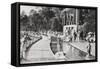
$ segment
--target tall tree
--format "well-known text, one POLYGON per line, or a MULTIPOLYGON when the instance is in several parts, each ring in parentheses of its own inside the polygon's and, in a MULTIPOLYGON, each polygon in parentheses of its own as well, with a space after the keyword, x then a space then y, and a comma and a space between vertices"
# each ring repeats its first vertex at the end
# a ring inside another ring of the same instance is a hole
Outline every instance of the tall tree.
POLYGON ((45 25, 45 29, 48 30, 52 27, 51 26, 50 19, 56 15, 54 13, 51 9, 51 7, 43 7, 41 11, 41 14, 44 19, 43 18, 45 25))
POLYGON ((62 8, 52 7, 52 11, 53 11, 55 15, 56 16, 51 19, 52 27, 51 27, 53 31, 57 31, 62 32, 63 30, 63 25, 62 21, 61 12, 64 8, 62 8))
POLYGON ((29 21, 28 17, 25 12, 26 11, 22 11, 22 13, 20 15, 20 22, 21 30, 25 30, 26 26, 27 26, 29 21))
POLYGON ((95 15, 95 10, 91 9, 80 9, 80 25, 83 25, 84 29, 83 27, 85 33, 86 32, 95 32, 95 22, 96 24, 95 20, 95 17, 96 13, 95 15), (84 26, 84 24, 85 24, 85 25, 84 26))

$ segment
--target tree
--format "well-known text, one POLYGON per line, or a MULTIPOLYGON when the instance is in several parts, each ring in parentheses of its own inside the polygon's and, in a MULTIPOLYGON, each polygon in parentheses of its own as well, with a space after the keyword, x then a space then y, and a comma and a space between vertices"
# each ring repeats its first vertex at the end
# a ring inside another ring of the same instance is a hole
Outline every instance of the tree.
POLYGON ((50 19, 56 15, 54 13, 51 9, 51 7, 43 7, 40 13, 43 18, 44 26, 46 30, 49 30, 51 27, 50 19))
POLYGON ((57 31, 62 32, 63 30, 63 25, 62 21, 61 12, 64 8, 62 8, 52 7, 52 11, 53 11, 55 15, 56 16, 52 18, 51 21, 52 25, 51 23, 51 28, 53 31, 57 31))
POLYGON ((55 31, 62 32, 63 31, 63 27, 59 21, 60 20, 56 17, 55 16, 52 20, 52 29, 50 30, 55 31))
POLYGON ((20 15, 20 22, 21 30, 25 30, 25 29, 27 26, 29 21, 28 17, 25 12, 26 11, 22 11, 22 13, 20 15))
POLYGON ((65 8, 62 8, 52 7, 52 11, 55 13, 55 17, 57 17, 57 19, 58 19, 60 24, 63 25, 62 22, 61 11, 65 8))
POLYGON ((86 32, 95 32, 95 22, 96 24, 95 19, 95 14, 96 16, 95 11, 94 9, 80 9, 80 25, 83 25, 84 29, 83 27, 85 33, 86 32))

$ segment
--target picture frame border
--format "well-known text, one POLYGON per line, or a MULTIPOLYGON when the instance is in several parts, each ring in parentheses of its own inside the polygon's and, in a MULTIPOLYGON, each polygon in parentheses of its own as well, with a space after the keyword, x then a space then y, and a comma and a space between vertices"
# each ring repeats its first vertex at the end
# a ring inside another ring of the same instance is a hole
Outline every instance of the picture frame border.
POLYGON ((16 14, 17 18, 17 20, 16 18, 17 22, 16 20, 18 28, 16 30, 17 33, 16 33, 18 36, 17 35, 18 39, 18 53, 17 51, 18 55, 17 53, 18 57, 17 56, 18 60, 17 58, 18 62, 18 66, 35 66, 39 65, 37 66, 42 65, 49 65, 62 64, 67 64, 78 63, 82 63, 93 62, 97 62, 98 60, 97 56, 98 58, 98 52, 97 54, 98 48, 98 42, 97 44, 98 41, 97 36, 98 38, 98 34, 97 31, 98 33, 97 27, 98 29, 98 16, 97 18, 98 13, 97 15, 98 7, 86 6, 78 6, 74 5, 76 6, 72 5, 67 5, 53 4, 47 4, 43 3, 45 4, 41 3, 32 3, 20 2, 16 2, 17 6, 17 10, 18 16, 16 14), (78 8, 91 9, 95 9, 96 13, 95 12, 96 16, 95 14, 96 18, 95 30, 96 36, 96 41, 95 54, 95 60, 84 60, 70 61, 66 61, 52 62, 47 62, 33 63, 26 63, 28 64, 24 63, 26 64, 21 64, 20 61, 20 6, 39 6, 52 7, 57 7, 70 8, 78 8))

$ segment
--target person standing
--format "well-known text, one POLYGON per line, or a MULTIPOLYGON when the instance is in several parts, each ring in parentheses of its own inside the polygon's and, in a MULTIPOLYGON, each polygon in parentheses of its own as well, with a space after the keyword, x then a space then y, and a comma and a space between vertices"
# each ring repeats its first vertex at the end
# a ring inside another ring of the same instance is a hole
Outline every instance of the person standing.
POLYGON ((74 33, 74 39, 76 42, 76 40, 77 35, 75 31, 74 33))
POLYGON ((24 36, 22 40, 21 41, 21 54, 22 52, 21 56, 22 54, 22 59, 26 59, 26 52, 28 46, 29 46, 28 42, 29 44, 29 40, 31 40, 28 34, 29 33, 25 34, 24 35, 24 36))
POLYGON ((89 43, 87 47, 87 50, 88 56, 91 56, 91 42, 89 40, 89 43))
POLYGON ((20 50, 21 48, 20 53, 20 57, 21 59, 25 58, 25 48, 24 48, 26 35, 24 35, 24 36, 21 40, 21 45, 20 50))

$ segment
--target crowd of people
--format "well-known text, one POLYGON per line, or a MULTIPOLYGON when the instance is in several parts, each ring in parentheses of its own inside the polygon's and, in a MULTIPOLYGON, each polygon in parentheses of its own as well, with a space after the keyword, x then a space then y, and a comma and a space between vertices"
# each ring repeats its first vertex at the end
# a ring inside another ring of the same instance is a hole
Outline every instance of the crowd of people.
POLYGON ((59 38, 59 44, 61 49, 62 49, 62 45, 63 41, 74 42, 72 41, 77 41, 79 38, 79 40, 84 40, 85 42, 85 40, 89 43, 87 47, 88 56, 89 55, 91 55, 91 43, 95 42, 95 33, 91 32, 87 33, 87 36, 83 39, 82 34, 80 34, 74 30, 72 31, 67 31, 64 36, 64 33, 60 32, 49 31, 47 32, 40 32, 26 31, 21 31, 21 36, 20 37, 21 39, 20 40, 21 44, 20 49, 20 58, 24 58, 25 59, 26 58, 25 54, 26 50, 30 43, 31 45, 32 41, 36 38, 34 37, 38 38, 42 38, 42 35, 47 36, 52 42, 53 44, 54 40, 50 37, 57 37, 58 40, 59 38))
POLYGON ((26 52, 30 45, 34 42, 43 37, 41 36, 40 35, 40 34, 36 32, 37 33, 35 33, 31 31, 21 31, 20 35, 21 33, 20 38, 20 58, 22 59, 26 59, 26 52))

